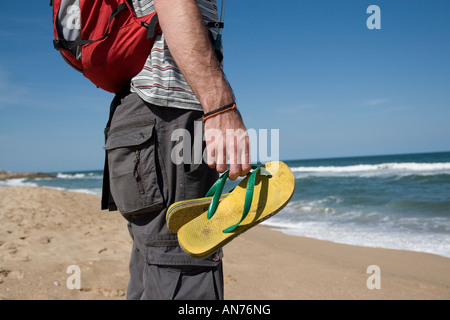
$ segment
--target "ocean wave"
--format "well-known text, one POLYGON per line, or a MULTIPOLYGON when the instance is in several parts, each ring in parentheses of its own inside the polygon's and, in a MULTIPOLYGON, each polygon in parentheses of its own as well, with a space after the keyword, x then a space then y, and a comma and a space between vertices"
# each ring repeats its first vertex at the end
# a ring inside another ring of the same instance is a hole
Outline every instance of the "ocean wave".
POLYGON ((73 174, 58 173, 57 176, 57 178, 62 179, 82 179, 86 177, 86 175, 81 173, 73 174))
POLYGON ((449 199, 438 202, 430 203, 426 201, 414 200, 405 200, 395 201, 390 204, 385 203, 381 204, 364 205, 354 204, 350 203, 349 199, 343 199, 333 196, 327 196, 321 199, 297 200, 291 201, 277 216, 275 220, 281 219, 281 220, 295 223, 299 221, 316 220, 340 223, 354 223, 360 225, 374 225, 383 227, 388 226, 394 228, 400 226, 409 226, 411 230, 425 230, 435 232, 444 230, 450 233, 450 215, 448 211, 450 203, 449 199), (420 211, 412 211, 414 207, 419 207, 420 211))
MULTIPOLYGON (((102 188, 93 188, 89 189, 85 188, 68 188, 52 186, 45 185, 41 185, 37 183, 26 181, 24 181, 28 179, 23 178, 19 179, 12 179, 0 181, 0 187, 40 187, 44 188, 64 191, 96 195, 98 196, 102 194, 102 188)), ((34 179, 39 181, 42 179, 34 179)))
POLYGON ((61 179, 102 179, 102 175, 96 174, 92 172, 88 172, 90 173, 58 173, 56 177, 56 178, 61 179))
POLYGON ((306 214, 314 214, 312 215, 321 214, 333 214, 336 212, 335 207, 336 205, 341 203, 343 200, 333 196, 328 196, 323 199, 311 200, 299 200, 290 202, 286 207, 283 212, 286 218, 289 214, 289 216, 295 218, 296 215, 302 215, 304 218, 306 214))
POLYGON ((102 195, 102 189, 100 188, 95 188, 93 189, 64 189, 67 191, 79 193, 81 193, 100 196, 102 195))
POLYGON ((446 257, 450 257, 450 239, 447 233, 419 232, 407 232, 401 229, 392 229, 388 230, 376 228, 357 228, 353 225, 345 224, 331 224, 325 221, 288 222, 280 220, 270 219, 262 223, 267 226, 275 228, 289 235, 301 236, 330 241, 338 243, 371 247, 386 248, 430 253, 440 255, 446 257))
POLYGON ((296 173, 296 178, 310 175, 325 176, 360 176, 371 177, 379 175, 425 175, 450 174, 450 163, 446 162, 442 163, 423 163, 407 162, 405 163, 392 163, 370 164, 363 164, 343 166, 303 166, 291 167, 292 172, 296 173))
POLYGON ((446 215, 437 215, 429 214, 429 210, 423 210, 424 214, 393 211, 386 206, 348 206, 348 199, 335 196, 324 196, 317 199, 300 199, 291 201, 280 213, 263 223, 268 226, 276 228, 288 234, 308 237, 349 244, 426 252, 450 257, 450 218, 446 215))
POLYGON ((37 187, 38 185, 38 184, 31 182, 24 182, 28 179, 24 178, 19 178, 21 179, 12 179, 1 181, 0 182, 0 186, 21 187, 37 187))

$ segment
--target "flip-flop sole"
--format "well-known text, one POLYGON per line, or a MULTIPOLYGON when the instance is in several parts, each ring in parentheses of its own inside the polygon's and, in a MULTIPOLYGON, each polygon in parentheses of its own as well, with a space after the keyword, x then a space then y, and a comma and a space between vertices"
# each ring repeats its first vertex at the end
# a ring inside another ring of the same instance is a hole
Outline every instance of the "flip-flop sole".
POLYGON ((252 205, 247 216, 235 230, 229 233, 224 233, 224 230, 235 224, 240 220, 243 211, 248 177, 241 182, 226 198, 221 201, 214 215, 211 219, 207 220, 207 206, 204 212, 181 227, 178 231, 178 241, 185 252, 194 257, 202 258, 211 254, 228 243, 237 236, 274 215, 287 205, 293 194, 295 186, 295 179, 292 172, 287 165, 280 161, 267 163, 264 167, 271 175, 270 179, 267 175, 257 174, 253 197, 252 205))
MULTIPOLYGON (((169 208, 166 215, 167 226, 172 233, 177 233, 180 228, 187 223, 200 215, 206 211, 207 211, 213 197, 206 197, 197 199, 182 201, 172 204, 169 208)), ((228 193, 221 196, 219 203, 230 194, 228 193)))

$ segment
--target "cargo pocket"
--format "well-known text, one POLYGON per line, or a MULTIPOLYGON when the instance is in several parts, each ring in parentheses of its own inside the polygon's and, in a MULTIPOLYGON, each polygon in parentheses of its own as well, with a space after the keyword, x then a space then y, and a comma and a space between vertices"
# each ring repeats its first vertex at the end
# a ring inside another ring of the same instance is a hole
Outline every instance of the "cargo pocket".
POLYGON ((219 268, 202 267, 190 268, 178 268, 164 267, 153 265, 148 265, 144 274, 144 280, 146 291, 143 298, 151 300, 217 300, 222 299, 223 295, 222 291, 221 276, 219 268))
POLYGON ((223 256, 222 251, 221 250, 207 258, 201 259, 191 257, 185 253, 179 245, 176 234, 168 234, 166 235, 151 235, 146 237, 144 241, 145 247, 145 252, 147 263, 151 264, 169 266, 201 266, 216 267, 220 262, 223 256))
POLYGON ((159 182, 156 162, 157 156, 156 140, 154 131, 155 122, 147 125, 138 127, 127 128, 109 133, 105 147, 107 152, 110 180, 110 187, 111 193, 118 208, 122 215, 128 220, 136 218, 140 218, 163 209, 164 205, 164 201, 161 191, 161 186, 159 182))
POLYGON ((207 258, 203 259, 199 259, 193 258, 184 253, 178 244, 177 235, 173 234, 165 235, 151 235, 146 237, 144 242, 145 246, 145 253, 147 264, 146 269, 148 273, 145 280, 146 288, 152 288, 151 292, 146 293, 149 299, 217 299, 220 297, 219 292, 223 291, 221 280, 222 273, 221 272, 223 255, 221 250, 207 258))

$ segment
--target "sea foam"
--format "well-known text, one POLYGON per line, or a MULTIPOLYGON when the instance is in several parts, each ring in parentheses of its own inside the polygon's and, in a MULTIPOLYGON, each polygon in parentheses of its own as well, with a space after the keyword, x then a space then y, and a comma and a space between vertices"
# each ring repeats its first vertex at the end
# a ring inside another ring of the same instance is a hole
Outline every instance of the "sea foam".
MULTIPOLYGON (((403 176, 408 175, 425 175, 446 174, 450 174, 450 163, 417 163, 411 162, 409 163, 392 163, 370 164, 363 164, 343 166, 299 166, 291 168, 292 172, 304 175, 333 176, 363 176, 370 177, 380 175, 399 175, 403 176)), ((301 177, 301 175, 297 175, 296 177, 301 177)))

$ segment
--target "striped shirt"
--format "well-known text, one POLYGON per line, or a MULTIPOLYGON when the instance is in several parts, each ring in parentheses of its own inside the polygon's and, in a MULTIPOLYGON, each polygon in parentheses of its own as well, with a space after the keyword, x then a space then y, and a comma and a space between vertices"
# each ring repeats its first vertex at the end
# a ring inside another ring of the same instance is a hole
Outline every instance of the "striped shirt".
MULTIPOLYGON (((131 83, 132 91, 137 93, 144 101, 160 106, 194 110, 202 110, 200 103, 177 66, 168 48, 164 38, 164 34, 159 34, 155 39, 154 45, 142 71, 132 79, 131 83)), ((216 0, 196 0, 197 4, 202 12, 205 23, 219 20, 216 0)), ((133 5, 138 17, 151 13, 155 11, 153 0, 133 0, 133 5)), ((210 29, 215 38, 217 34, 218 29, 210 29)))

